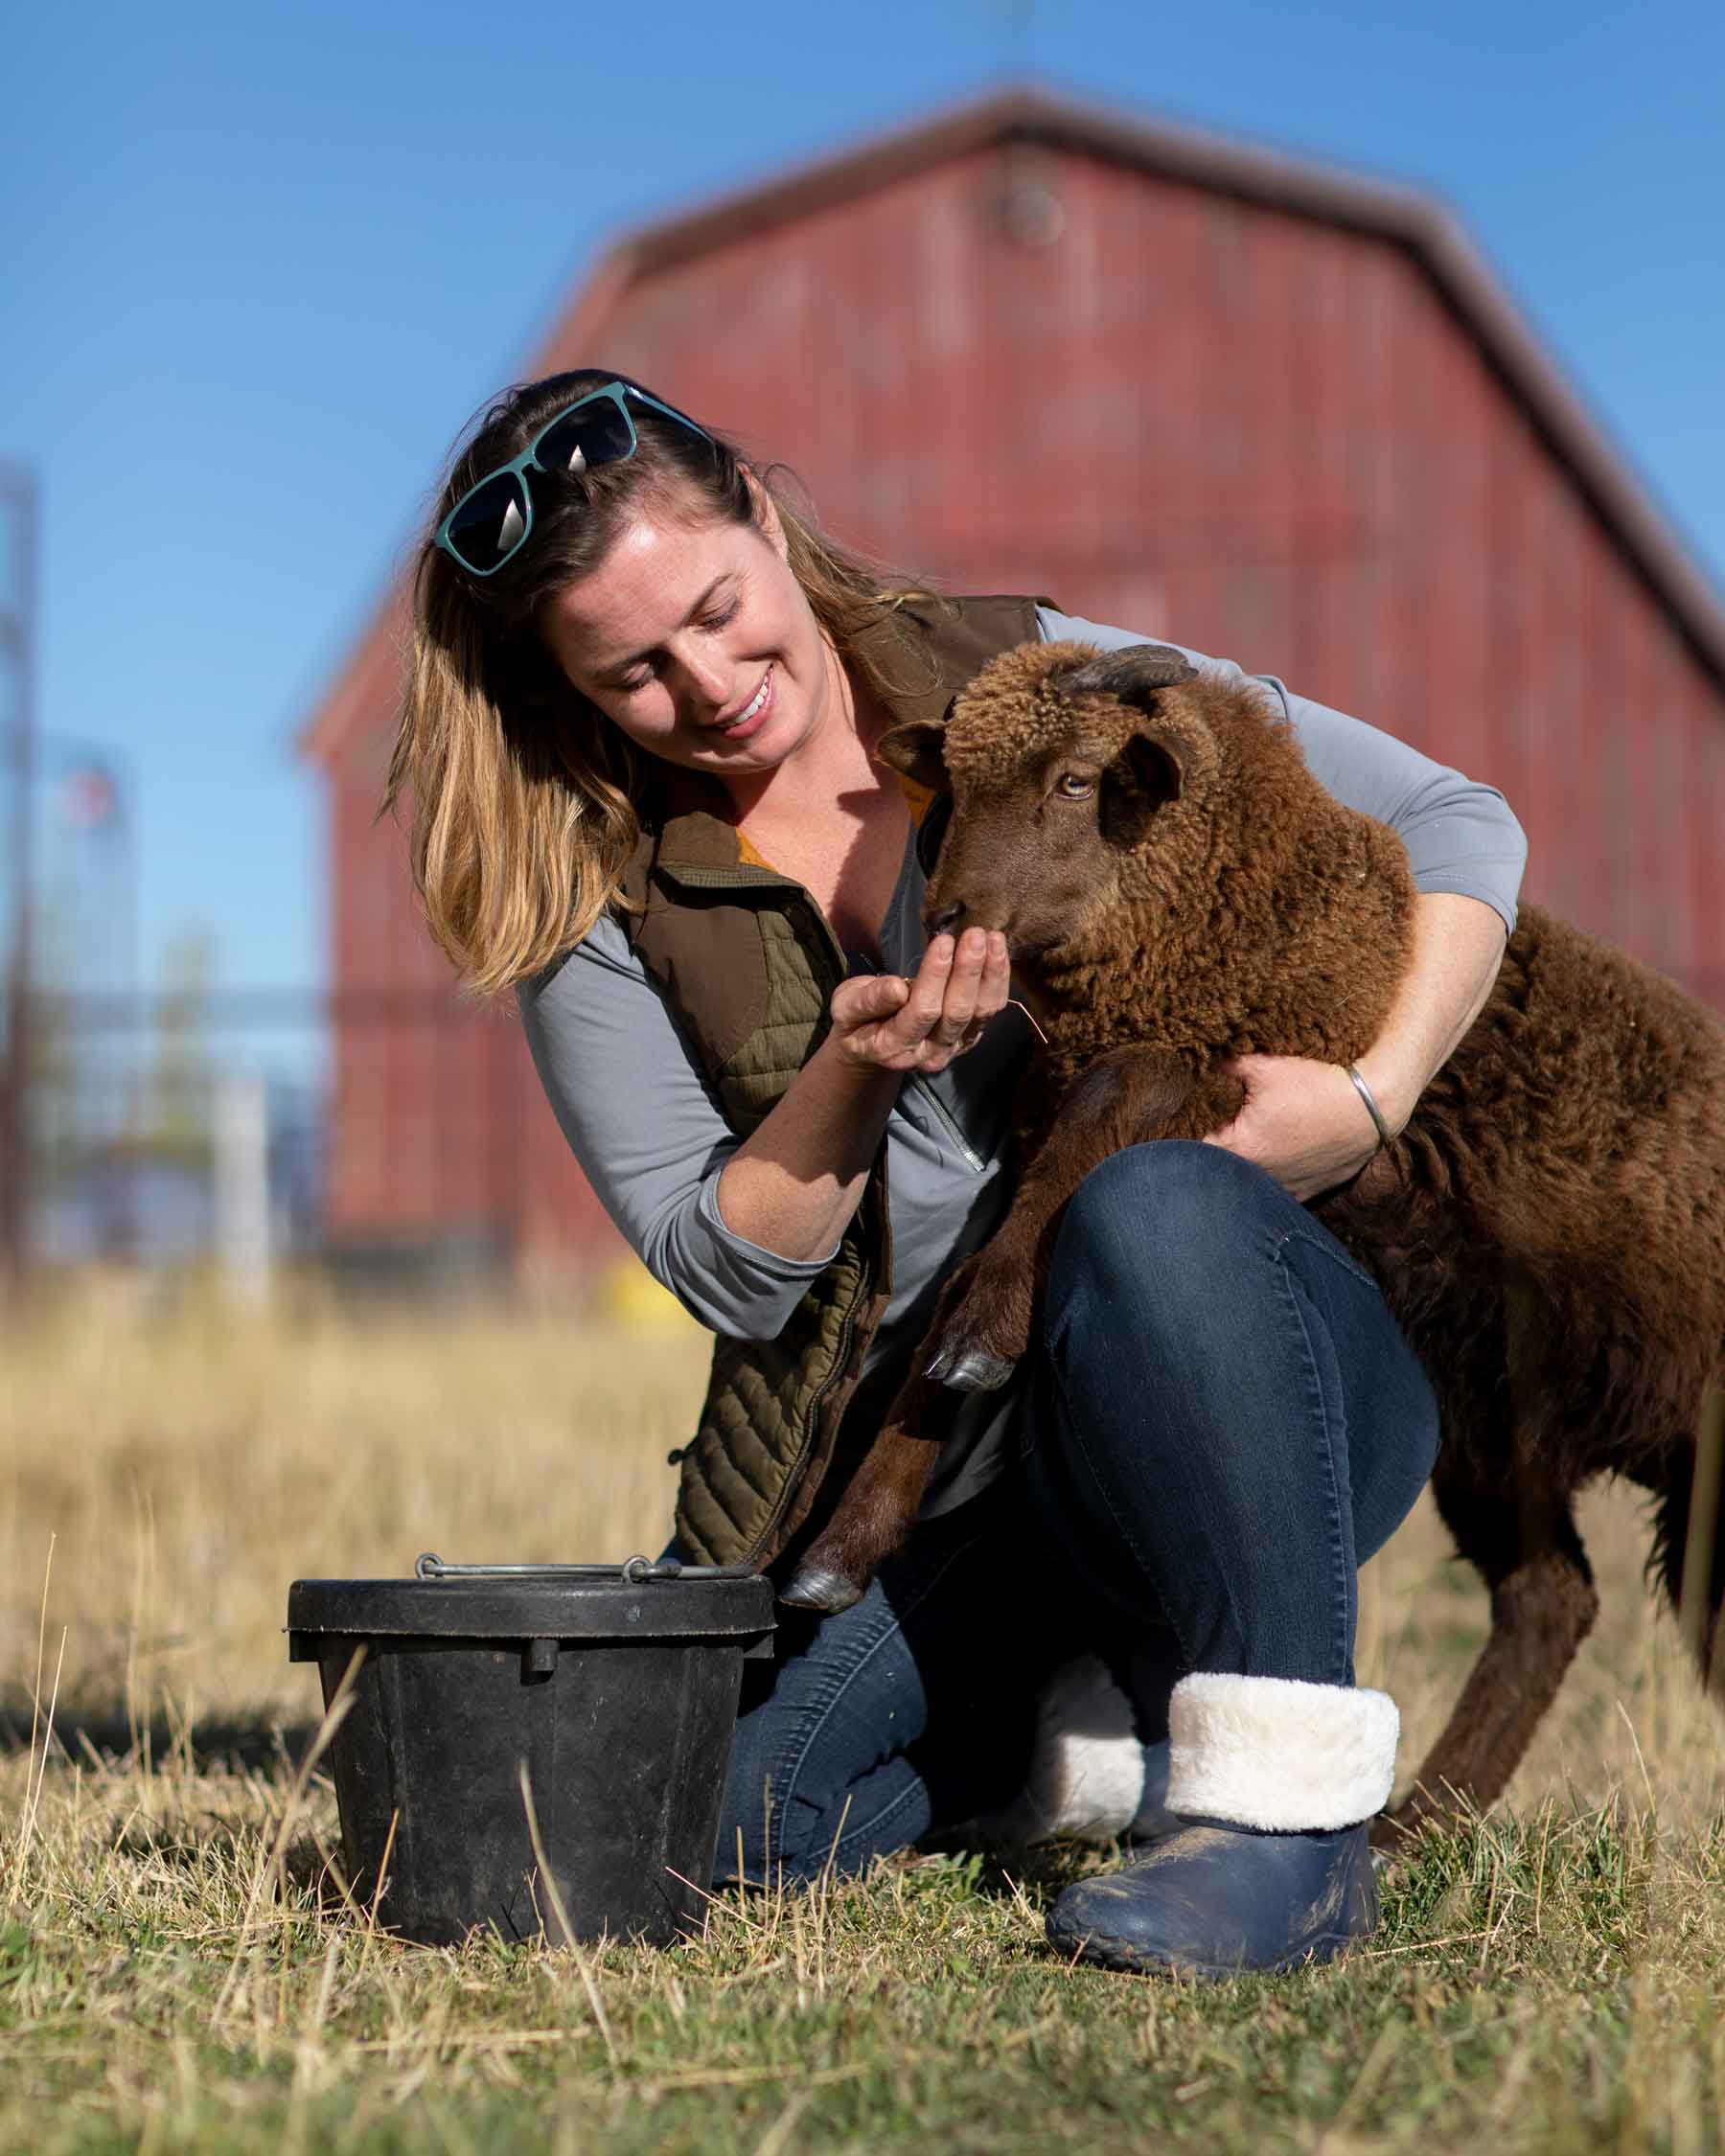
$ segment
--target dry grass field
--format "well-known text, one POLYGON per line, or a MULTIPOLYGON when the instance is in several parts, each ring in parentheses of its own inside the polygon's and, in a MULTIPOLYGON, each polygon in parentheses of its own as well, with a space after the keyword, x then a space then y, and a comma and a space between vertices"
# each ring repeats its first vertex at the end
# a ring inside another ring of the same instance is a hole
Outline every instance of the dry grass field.
MULTIPOLYGON (((1082 1857, 1053 1853, 1018 1868, 961 1852, 910 1860, 808 1898, 736 1897, 715 1904, 705 1938, 666 1953, 609 1946, 583 1957, 476 1937, 459 1953, 405 1947, 345 1912, 323 1861, 338 1838, 328 1782, 295 1773, 316 1711, 314 1672, 286 1661, 285 1593, 295 1575, 403 1573, 426 1548, 456 1560, 612 1558, 663 1541, 676 1445, 699 1396, 704 1343, 679 1321, 631 1330, 548 1309, 405 1319, 291 1296, 270 1319, 241 1318, 197 1295, 168 1302, 117 1287, 41 1310, 0 1335, 0 2148, 65 2150, 694 2150, 1128 2148, 1165 2140, 1204 2150, 1668 2150, 1686 2156, 1724 2147, 1725 1732, 1641 1584, 1644 1531, 1631 1493, 1599 1491, 1583 1518, 1606 1610, 1504 1808, 1427 1839, 1387 1886, 1384 1926, 1368 1952, 1320 1973, 1194 1988, 1065 1967, 1041 1943, 1041 1907, 1082 1857)), ((1370 1570, 1360 1674, 1397 1695, 1411 1768, 1435 1730, 1484 1629, 1484 1597, 1423 1509, 1370 1570)))

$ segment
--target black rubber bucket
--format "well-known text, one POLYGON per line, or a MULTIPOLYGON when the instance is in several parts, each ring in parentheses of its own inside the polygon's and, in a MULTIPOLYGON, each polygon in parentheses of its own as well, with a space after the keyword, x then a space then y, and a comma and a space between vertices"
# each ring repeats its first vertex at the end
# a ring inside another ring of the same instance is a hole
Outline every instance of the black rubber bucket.
POLYGON ((356 1899, 401 1935, 429 1944, 454 1943, 482 1924, 510 1938, 563 1938, 558 1900, 576 1938, 625 1938, 663 1944, 701 1928, 745 1657, 770 1656, 774 1599, 770 1582, 749 1572, 632 1558, 624 1567, 448 1567, 424 1556, 414 1580, 300 1580, 290 1587, 288 1622, 291 1660, 318 1663, 327 1708, 358 1653, 352 1702, 330 1745, 347 1866, 356 1899), (524 1768, 554 1895, 540 1875, 521 1781, 524 1768))

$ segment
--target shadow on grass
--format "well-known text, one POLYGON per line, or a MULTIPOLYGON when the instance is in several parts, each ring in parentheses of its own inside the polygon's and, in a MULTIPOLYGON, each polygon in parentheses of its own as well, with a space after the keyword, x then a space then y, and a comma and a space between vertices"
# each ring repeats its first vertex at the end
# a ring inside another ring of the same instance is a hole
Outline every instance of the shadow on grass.
POLYGON ((1133 1858, 1129 1844, 1098 1845, 1052 1843, 1024 1847, 991 1846, 960 1833, 929 1835, 901 1860, 914 1866, 920 1858, 940 1858, 963 1868, 970 1890, 984 1897, 1012 1903, 1027 1897, 1036 1906, 1052 1899, 1068 1884, 1096 1871, 1116 1869, 1133 1858))
POLYGON ((184 1816, 159 1822, 132 1821, 107 1846, 113 1856, 203 1880, 213 1877, 238 1877, 243 1890, 274 1869, 290 1899, 326 1920, 345 1916, 364 1921, 368 1914, 348 1884, 344 1855, 338 1835, 326 1838, 302 1830, 292 1832, 277 1850, 273 1831, 266 1822, 261 1832, 257 1823, 244 1823, 205 1814, 200 1819, 184 1816))
MULTIPOLYGON (((288 1722, 266 1714, 198 1718, 188 1734, 159 1715, 136 1724, 119 1707, 99 1707, 86 1709, 61 1705, 55 1714, 51 1741, 52 1755, 120 1771, 138 1765, 145 1755, 160 1768, 187 1757, 194 1773, 279 1771, 290 1775, 310 1745, 318 1726, 313 1720, 288 1722)), ((29 1752, 33 1742, 33 1719, 29 1709, 10 1702, 0 1705, 0 1759, 29 1752)), ((41 1727, 35 1724, 34 1743, 41 1745, 41 1727)))

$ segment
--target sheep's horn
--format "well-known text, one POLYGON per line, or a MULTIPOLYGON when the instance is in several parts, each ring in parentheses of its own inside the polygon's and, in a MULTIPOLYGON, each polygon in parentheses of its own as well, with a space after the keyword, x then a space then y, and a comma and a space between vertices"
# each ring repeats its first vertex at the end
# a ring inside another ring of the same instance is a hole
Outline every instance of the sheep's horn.
POLYGON ((1129 703, 1139 703, 1153 691, 1195 679, 1197 671, 1182 653, 1170 647, 1148 643, 1107 652, 1072 671, 1054 677, 1054 684, 1067 694, 1104 693, 1129 703))

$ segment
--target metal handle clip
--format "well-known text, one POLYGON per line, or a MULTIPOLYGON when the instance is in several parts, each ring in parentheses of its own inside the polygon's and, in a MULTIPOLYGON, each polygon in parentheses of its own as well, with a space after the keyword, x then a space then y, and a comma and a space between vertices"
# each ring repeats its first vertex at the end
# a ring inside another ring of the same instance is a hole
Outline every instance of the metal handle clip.
POLYGON ((674 1559, 652 1560, 642 1553, 632 1556, 620 1564, 448 1564, 433 1552, 423 1552, 416 1561, 415 1576, 426 1581, 458 1577, 619 1580, 632 1586, 657 1580, 697 1579, 744 1579, 759 1576, 753 1567, 687 1565, 674 1559))

